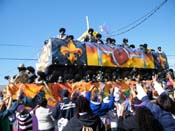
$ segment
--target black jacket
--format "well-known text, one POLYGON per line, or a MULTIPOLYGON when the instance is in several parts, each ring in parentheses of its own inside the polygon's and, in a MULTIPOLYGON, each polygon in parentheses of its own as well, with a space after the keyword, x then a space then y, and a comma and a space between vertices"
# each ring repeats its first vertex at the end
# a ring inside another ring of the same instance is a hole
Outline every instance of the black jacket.
POLYGON ((95 116, 88 114, 80 116, 79 117, 79 118, 75 116, 69 121, 67 125, 63 130, 64 131, 82 131, 83 126, 90 127, 94 130, 92 131, 105 131, 105 127, 101 120, 98 116, 95 116))
POLYGON ((75 110, 75 106, 76 106, 74 102, 73 102, 67 98, 63 98, 63 99, 59 104, 58 102, 52 111, 52 116, 57 120, 61 118, 67 118, 69 121, 74 115, 75 110))
POLYGON ((130 116, 129 116, 125 119, 122 118, 124 117, 119 117, 118 124, 118 130, 116 131, 140 131, 138 123, 136 120, 136 118, 132 115, 130 116))

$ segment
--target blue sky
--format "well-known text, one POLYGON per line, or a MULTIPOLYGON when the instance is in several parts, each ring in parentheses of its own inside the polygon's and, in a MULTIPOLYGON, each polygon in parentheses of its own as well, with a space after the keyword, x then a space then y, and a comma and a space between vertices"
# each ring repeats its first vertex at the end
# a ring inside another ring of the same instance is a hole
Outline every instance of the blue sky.
MULTIPOLYGON (((57 36, 60 27, 65 27, 67 30, 66 34, 73 34, 75 38, 79 37, 86 29, 86 25, 85 16, 89 16, 90 26, 98 31, 100 25, 105 24, 109 29, 109 33, 114 32, 114 34, 120 33, 115 31, 118 29, 129 24, 140 17, 144 15, 165 0, 90 0, 86 1, 74 0, 75 1, 67 0, 62 1, 58 0, 0 0, 0 58, 34 58, 38 58, 39 53, 43 45, 43 41, 51 37, 57 36), (14 46, 7 46, 10 45, 25 45, 28 47, 14 46)), ((162 49, 169 55, 175 55, 174 51, 175 47, 175 0, 169 0, 160 10, 158 10, 155 14, 142 24, 133 30, 124 34, 114 37, 118 43, 122 43, 122 38, 128 38, 130 44, 134 44, 137 46, 144 43, 148 43, 149 47, 156 49, 158 46, 162 46, 162 49)), ((8 83, 4 78, 5 75, 9 75, 14 76, 17 72, 17 67, 20 63, 24 63, 27 66, 31 65, 35 66, 36 61, 23 61, 2 60, 0 59, 0 85, 8 83)), ((174 60, 175 56, 169 56, 169 62, 175 64, 174 60)))

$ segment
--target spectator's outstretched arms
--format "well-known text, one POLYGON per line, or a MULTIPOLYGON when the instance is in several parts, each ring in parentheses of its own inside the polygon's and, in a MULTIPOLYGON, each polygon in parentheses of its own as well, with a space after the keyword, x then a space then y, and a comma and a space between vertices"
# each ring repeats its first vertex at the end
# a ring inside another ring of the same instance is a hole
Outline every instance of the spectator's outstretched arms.
POLYGON ((0 112, 0 120, 2 120, 6 117, 10 116, 11 115, 14 113, 18 106, 18 101, 14 101, 16 102, 13 102, 11 107, 10 108, 5 110, 6 111, 0 112))
POLYGON ((137 94, 137 98, 141 100, 143 97, 147 96, 146 92, 145 92, 140 83, 137 83, 136 86, 137 94))
POLYGON ((157 82, 157 75, 153 76, 152 75, 153 85, 154 89, 157 91, 158 95, 162 94, 164 91, 165 93, 165 91, 161 85, 161 84, 157 82))

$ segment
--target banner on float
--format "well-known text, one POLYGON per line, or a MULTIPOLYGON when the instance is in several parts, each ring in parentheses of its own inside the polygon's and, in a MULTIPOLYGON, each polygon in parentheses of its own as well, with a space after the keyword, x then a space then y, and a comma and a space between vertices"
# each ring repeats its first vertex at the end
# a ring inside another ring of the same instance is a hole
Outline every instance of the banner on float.
POLYGON ((45 67, 52 64, 63 65, 77 65, 98 66, 110 67, 133 68, 142 68, 147 69, 166 68, 168 67, 167 59, 165 54, 161 55, 161 56, 155 53, 154 54, 150 51, 149 51, 145 54, 142 50, 129 48, 125 48, 117 46, 112 46, 104 44, 90 43, 92 42, 83 43, 78 41, 74 41, 62 40, 55 38, 49 40, 48 44, 44 45, 44 47, 38 61, 37 66, 38 67, 45 67))

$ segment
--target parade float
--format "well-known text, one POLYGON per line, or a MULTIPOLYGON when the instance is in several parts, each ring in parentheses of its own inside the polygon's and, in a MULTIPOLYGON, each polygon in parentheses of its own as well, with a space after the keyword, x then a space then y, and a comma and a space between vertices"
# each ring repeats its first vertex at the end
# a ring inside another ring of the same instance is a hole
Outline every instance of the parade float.
MULTIPOLYGON (((129 73, 134 69, 136 72, 138 69, 141 74, 148 73, 151 77, 151 73, 159 68, 164 69, 168 68, 168 65, 165 53, 164 55, 157 54, 150 49, 147 49, 146 53, 140 49, 125 48, 118 46, 111 46, 104 44, 99 44, 91 42, 81 42, 77 40, 63 40, 56 38, 51 38, 44 44, 37 62, 36 67, 37 71, 48 72, 48 70, 52 70, 52 74, 55 71, 59 72, 58 74, 63 76, 70 68, 74 70, 74 73, 77 73, 84 77, 84 69, 89 70, 93 69, 93 71, 108 69, 109 71, 110 69, 114 72, 119 76, 123 72, 129 71, 129 73), (120 72, 116 73, 120 70, 120 72)), ((50 106, 55 106, 56 102, 60 100, 60 97, 58 91, 60 89, 67 88, 71 92, 78 89, 81 91, 86 91, 90 88, 92 84, 98 87, 103 87, 107 95, 109 90, 109 88, 113 86, 118 87, 122 87, 123 93, 128 94, 129 89, 128 85, 129 85, 128 81, 124 80, 120 77, 121 78, 112 81, 106 80, 102 82, 101 80, 94 81, 91 79, 88 81, 81 80, 79 81, 46 82, 38 84, 36 83, 31 84, 21 83, 17 84, 13 84, 7 85, 13 93, 14 99, 19 88, 22 87, 25 95, 29 97, 34 98, 36 94, 40 92, 40 90, 44 90, 46 93, 46 97, 50 106)), ((71 76, 75 78, 74 74, 71 76)))

